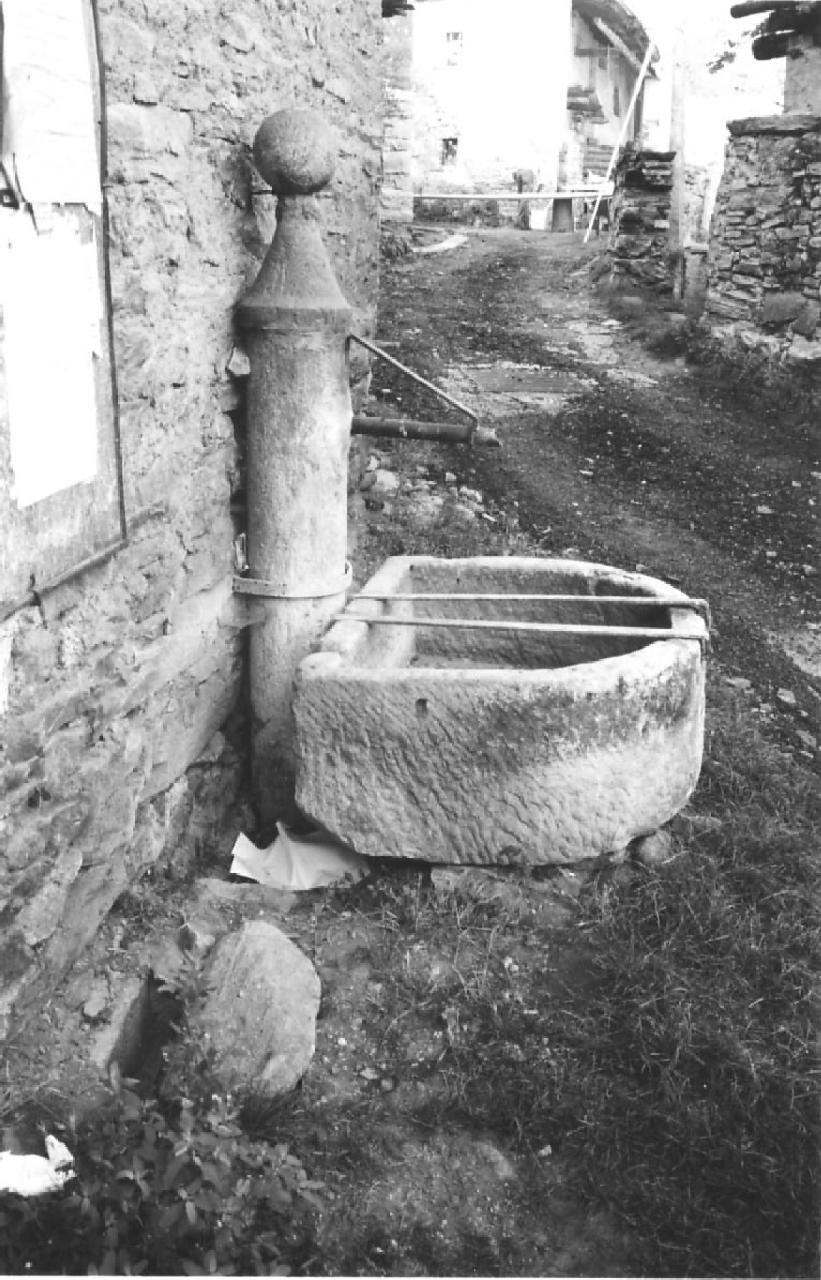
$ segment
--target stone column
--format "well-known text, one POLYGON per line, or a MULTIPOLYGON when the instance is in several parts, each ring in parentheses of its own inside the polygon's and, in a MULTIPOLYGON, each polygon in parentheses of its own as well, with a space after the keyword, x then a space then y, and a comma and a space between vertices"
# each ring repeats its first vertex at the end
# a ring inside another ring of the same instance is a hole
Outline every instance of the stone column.
POLYGON ((316 193, 328 184, 335 165, 334 137, 317 115, 291 108, 265 119, 256 136, 253 155, 259 172, 278 197, 276 235, 256 281, 240 305, 237 319, 246 332, 250 366, 247 439, 249 579, 239 580, 237 588, 259 598, 264 616, 250 628, 250 688, 254 792, 265 836, 271 835, 275 820, 293 818, 292 685, 297 666, 346 599, 347 465, 352 415, 346 353, 351 311, 339 288, 321 238, 316 193))
POLYGON ((815 32, 798 34, 791 37, 789 51, 786 59, 784 112, 821 115, 821 11, 814 18, 815 32))

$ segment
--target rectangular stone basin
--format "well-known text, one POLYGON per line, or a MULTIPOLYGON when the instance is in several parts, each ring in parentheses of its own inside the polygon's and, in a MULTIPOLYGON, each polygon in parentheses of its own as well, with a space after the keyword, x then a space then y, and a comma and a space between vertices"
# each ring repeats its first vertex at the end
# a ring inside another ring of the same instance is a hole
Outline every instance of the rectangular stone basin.
POLYGON ((297 804, 304 813, 363 854, 421 859, 434 862, 520 865, 569 862, 613 852, 668 820, 688 800, 701 769, 707 624, 672 587, 651 577, 578 561, 501 557, 446 560, 430 557, 394 557, 383 565, 322 639, 318 650, 300 663, 294 699, 297 804), (609 634, 543 633, 520 626, 537 622, 617 628, 609 634), (425 626, 425 619, 514 623, 518 630, 425 626), (648 605, 607 602, 603 595, 647 599, 648 605), (546 601, 513 597, 558 594, 572 599, 546 601), (641 636, 643 628, 661 629, 670 639, 641 636), (444 593, 458 598, 430 600, 423 596, 444 593), (478 594, 503 596, 495 600, 467 598, 478 594))

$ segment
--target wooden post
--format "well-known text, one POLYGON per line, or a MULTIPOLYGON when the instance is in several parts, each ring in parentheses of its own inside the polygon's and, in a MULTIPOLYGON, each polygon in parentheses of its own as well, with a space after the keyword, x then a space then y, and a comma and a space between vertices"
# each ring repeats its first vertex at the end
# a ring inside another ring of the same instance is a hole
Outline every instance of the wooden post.
POLYGON ((674 265, 673 298, 681 298, 683 291, 684 199, 685 177, 686 93, 683 19, 681 12, 676 13, 673 37, 673 58, 671 96, 671 128, 670 149, 675 152, 672 164, 672 185, 670 201, 669 230, 669 242, 670 260, 674 265))

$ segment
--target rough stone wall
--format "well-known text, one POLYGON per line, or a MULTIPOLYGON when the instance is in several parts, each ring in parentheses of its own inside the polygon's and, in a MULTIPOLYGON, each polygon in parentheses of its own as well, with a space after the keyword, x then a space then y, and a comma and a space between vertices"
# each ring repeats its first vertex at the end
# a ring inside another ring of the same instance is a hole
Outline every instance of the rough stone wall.
POLYGON ((183 855, 232 801, 243 764, 219 731, 240 700, 244 614, 231 593, 232 541, 242 521, 242 389, 227 369, 242 373, 242 360, 234 354, 233 308, 258 266, 273 229, 273 198, 263 193, 249 161, 251 140, 262 118, 282 106, 317 107, 339 127, 340 159, 331 191, 322 199, 327 239, 342 283, 366 330, 373 324, 377 279, 377 213, 382 111, 380 0, 223 0, 100 0, 108 112, 110 251, 126 509, 134 529, 129 546, 106 563, 49 594, 42 607, 20 610, 0 627, 0 1039, 25 1009, 43 1001, 125 888, 158 860, 183 855))
POLYGON ((382 166, 381 210, 383 223, 409 223, 413 221, 413 166, 411 150, 413 133, 414 101, 411 76, 412 58, 412 17, 410 13, 402 13, 384 21, 385 112, 382 166))
POLYGON ((672 291, 673 281, 669 249, 670 207, 673 181, 672 162, 674 153, 642 150, 628 144, 621 152, 614 174, 614 195, 612 203, 610 252, 611 279, 615 284, 626 280, 664 293, 672 291))
POLYGON ((821 367, 821 116, 784 115, 731 122, 724 174, 719 191, 711 230, 707 316, 719 334, 737 338, 745 345, 766 348, 773 356, 821 367))

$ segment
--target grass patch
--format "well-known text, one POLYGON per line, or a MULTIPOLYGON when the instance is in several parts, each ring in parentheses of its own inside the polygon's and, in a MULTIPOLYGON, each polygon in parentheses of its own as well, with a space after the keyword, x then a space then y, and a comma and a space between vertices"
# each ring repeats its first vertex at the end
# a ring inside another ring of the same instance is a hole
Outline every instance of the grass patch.
MULTIPOLYGON (((433 891, 418 874, 392 889, 354 891, 360 910, 381 912, 386 927, 377 961, 384 987, 385 1050, 402 1070, 406 1014, 441 1034, 441 1052, 435 1065, 446 1085, 418 1118, 431 1126, 454 1125, 490 1133, 533 1164, 532 1193, 548 1194, 550 1151, 572 1172, 572 1190, 616 1215, 634 1240, 634 1275, 804 1276, 817 1273, 819 1147, 817 1021, 813 998, 819 960, 818 871, 812 840, 818 817, 818 796, 809 772, 783 753, 719 689, 711 719, 709 754, 693 808, 722 820, 691 840, 672 863, 658 870, 637 869, 619 881, 592 881, 582 900, 581 928, 587 971, 584 981, 558 990, 550 958, 569 941, 537 923, 524 894, 520 910, 511 899, 472 901, 456 892, 433 891), (422 943, 429 963, 408 962, 422 943), (430 958, 451 957, 444 972, 430 958)), ((438 1261, 450 1273, 452 1258, 438 1261)))
POLYGON ((395 867, 363 884, 329 895, 322 909, 369 923, 370 963, 379 994, 367 1002, 368 1042, 380 1077, 396 1077, 398 1094, 383 1094, 378 1083, 345 1100, 297 1093, 273 1103, 250 1097, 232 1102, 216 1093, 201 1051, 184 1036, 154 1100, 122 1088, 107 1111, 74 1133, 47 1119, 75 1151, 78 1177, 66 1194, 32 1203, 6 1197, 0 1205, 1 1257, 7 1269, 206 1274, 541 1274, 535 1223, 552 1221, 556 1191, 617 1223, 632 1275, 808 1276, 817 1273, 819 1147, 817 1021, 813 1000, 819 959, 818 873, 813 841, 819 800, 810 771, 778 749, 743 706, 719 686, 713 691, 705 766, 692 808, 713 822, 681 824, 693 833, 663 868, 622 867, 622 875, 590 875, 575 912, 558 924, 542 911, 550 873, 443 884, 418 865, 395 867), (447 1173, 447 1144, 462 1134, 466 1150, 486 1136, 516 1161, 518 1208, 508 1205, 494 1227, 460 1219, 445 1233, 430 1228, 432 1207, 406 1197, 402 1211, 373 1199, 374 1186, 394 1188, 411 1151, 432 1151, 447 1173))

